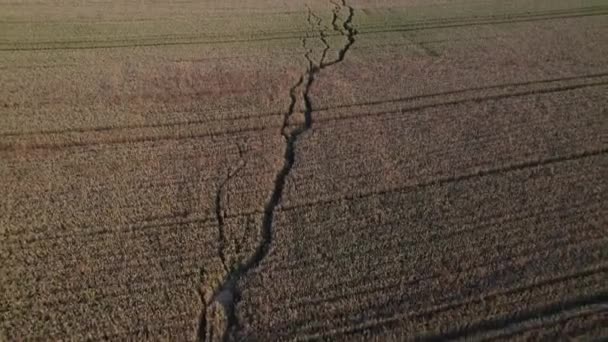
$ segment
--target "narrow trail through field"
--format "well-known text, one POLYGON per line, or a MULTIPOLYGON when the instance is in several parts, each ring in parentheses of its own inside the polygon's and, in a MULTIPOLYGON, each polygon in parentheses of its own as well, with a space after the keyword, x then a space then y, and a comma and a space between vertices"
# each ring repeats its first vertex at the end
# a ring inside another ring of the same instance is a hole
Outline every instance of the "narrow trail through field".
POLYGON ((208 302, 202 292, 201 297, 204 306, 201 313, 197 335, 199 341, 222 341, 227 340, 231 331, 240 327, 235 314, 235 307, 241 298, 237 286, 238 280, 244 277, 258 266, 268 254, 273 240, 272 226, 274 219, 274 214, 281 201, 286 180, 292 169, 295 162, 295 146, 301 134, 307 131, 312 127, 313 121, 312 115, 313 111, 310 90, 315 80, 315 76, 324 69, 343 61, 348 51, 354 43, 357 32, 352 23, 355 13, 354 8, 347 4, 345 0, 340 2, 332 1, 333 5, 331 25, 334 31, 346 38, 347 42, 338 50, 336 59, 326 62, 327 54, 331 47, 327 39, 327 35, 322 25, 322 19, 307 5, 308 15, 307 19, 313 31, 318 31, 318 35, 302 38, 302 45, 305 51, 304 56, 308 62, 308 67, 296 83, 291 88, 289 94, 291 100, 288 111, 284 115, 281 134, 285 142, 285 149, 283 166, 276 175, 273 190, 269 200, 266 204, 262 224, 261 239, 254 253, 245 262, 234 265, 227 264, 223 216, 221 204, 221 192, 224 185, 229 179, 234 177, 243 166, 241 163, 235 170, 228 175, 228 179, 223 182, 216 199, 216 207, 220 236, 220 249, 219 253, 226 273, 224 280, 214 291, 208 302), (307 47, 307 42, 311 39, 320 39, 324 45, 324 49, 317 63, 312 55, 315 49, 307 47), (291 118, 295 115, 299 99, 304 102, 304 124, 291 125, 291 118), (340 18, 340 12, 344 9, 348 11, 346 19, 340 18), (338 20, 342 21, 342 27, 338 25, 338 20))

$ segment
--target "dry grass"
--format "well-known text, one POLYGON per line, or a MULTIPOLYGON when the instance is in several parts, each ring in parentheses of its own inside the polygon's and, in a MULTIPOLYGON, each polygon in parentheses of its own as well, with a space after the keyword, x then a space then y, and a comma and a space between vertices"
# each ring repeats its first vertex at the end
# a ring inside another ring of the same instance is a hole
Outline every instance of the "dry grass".
POLYGON ((293 340, 516 339, 594 338, 606 336, 608 191, 606 177, 608 145, 606 7, 601 0, 574 4, 567 1, 312 1, 288 4, 273 0, 241 2, 183 2, 166 4, 1 2, 0 7, 0 264, 0 340, 47 339, 293 340))

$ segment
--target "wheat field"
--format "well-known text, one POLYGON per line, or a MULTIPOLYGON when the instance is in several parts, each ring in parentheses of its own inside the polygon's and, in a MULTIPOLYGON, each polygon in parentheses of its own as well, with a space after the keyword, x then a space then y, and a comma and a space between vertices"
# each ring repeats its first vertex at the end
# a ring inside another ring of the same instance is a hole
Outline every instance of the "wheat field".
POLYGON ((0 1, 0 341, 42 340, 347 341, 460 340, 590 340, 608 337, 608 22, 608 4, 604 1, 385 0, 107 1, 0 1))

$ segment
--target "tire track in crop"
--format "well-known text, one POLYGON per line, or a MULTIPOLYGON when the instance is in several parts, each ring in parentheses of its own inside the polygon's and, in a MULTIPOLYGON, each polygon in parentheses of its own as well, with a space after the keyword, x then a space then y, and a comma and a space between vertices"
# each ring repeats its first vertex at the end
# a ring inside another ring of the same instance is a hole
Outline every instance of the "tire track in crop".
MULTIPOLYGON (((341 202, 345 200, 355 200, 384 195, 392 193, 401 193, 424 188, 452 183, 456 183, 480 177, 489 177, 505 173, 516 172, 523 170, 581 160, 595 157, 608 155, 608 147, 598 149, 583 151, 563 156, 559 156, 539 159, 526 160, 494 168, 484 169, 452 176, 441 177, 413 184, 375 191, 369 191, 347 196, 342 196, 329 199, 318 200, 281 207, 281 211, 286 212, 299 210, 341 202)), ((228 217, 237 217, 246 215, 250 215, 262 214, 262 212, 250 212, 228 217)))
POLYGON ((571 338, 579 337, 572 334, 574 328, 574 333, 586 333, 594 328, 599 328, 607 326, 608 314, 608 304, 602 303, 583 306, 578 309, 570 310, 562 312, 565 317, 557 315, 533 320, 531 322, 525 321, 513 326, 507 326, 505 331, 492 331, 481 336, 475 336, 475 339, 486 341, 493 340, 510 340, 519 339, 526 340, 530 338, 525 336, 535 331, 540 335, 532 335, 534 339, 540 337, 548 339, 552 338, 556 339, 563 336, 568 336, 571 338), (575 321, 584 321, 582 331, 580 326, 571 327, 575 321), (544 334, 548 331, 554 330, 555 334, 549 337, 544 334))
POLYGON ((496 90, 513 87, 521 87, 539 85, 547 83, 554 83, 572 81, 581 81, 608 77, 608 72, 602 72, 591 74, 565 77, 528 81, 497 84, 444 91, 434 93, 395 98, 384 100, 369 101, 354 103, 348 103, 314 108, 315 111, 320 111, 367 106, 379 105, 393 103, 405 102, 435 97, 443 97, 453 95, 463 94, 469 92, 496 90))
MULTIPOLYGON (((519 82, 506 83, 444 91, 435 93, 410 96, 408 97, 352 103, 348 103, 317 107, 313 108, 313 112, 323 111, 364 106, 369 106, 412 101, 428 98, 462 94, 469 92, 493 90, 499 90, 504 88, 532 86, 548 83, 554 83, 572 81, 581 81, 608 77, 608 72, 597 73, 565 77, 519 82)), ((0 132, 0 137, 18 137, 36 135, 77 133, 88 133, 145 128, 168 128, 200 124, 207 124, 215 122, 233 122, 245 119, 283 116, 284 114, 280 112, 267 112, 253 115, 246 114, 227 118, 212 118, 205 120, 192 120, 180 122, 166 123, 155 123, 136 125, 110 126, 105 126, 85 128, 72 128, 60 130, 48 130, 17 132, 0 132)))
MULTIPOLYGON (((391 193, 396 193, 403 192, 418 188, 423 188, 440 184, 463 181, 482 176, 488 176, 546 165, 559 164, 565 162, 573 161, 595 156, 599 156, 608 154, 608 148, 597 150, 592 150, 565 156, 540 160, 524 161, 510 165, 463 174, 451 177, 446 177, 395 188, 358 194, 351 196, 311 202, 295 205, 282 207, 281 211, 291 211, 333 203, 341 201, 345 199, 361 199, 391 193)), ((129 224, 120 229, 126 233, 130 233, 161 229, 168 229, 177 225, 200 224, 211 224, 215 221, 213 217, 205 217, 189 219, 182 219, 181 216, 178 222, 165 222, 142 224, 129 224)), ((72 233, 60 234, 55 233, 52 237, 38 238, 36 236, 45 234, 55 227, 45 227, 45 230, 22 232, 9 232, 5 235, 12 239, 11 243, 19 244, 24 243, 30 243, 50 239, 66 239, 72 237, 72 233), (35 236, 30 237, 26 236, 32 234, 35 236)), ((95 236, 116 233, 116 227, 108 227, 99 229, 88 229, 79 235, 95 236)), ((233 215, 225 215, 224 219, 228 219, 242 217, 249 217, 264 214, 262 211, 254 211, 233 215)))
MULTIPOLYGON (((419 311, 398 314, 355 325, 347 326, 324 333, 305 336, 298 340, 308 340, 340 335, 347 335, 365 332, 371 333, 397 325, 401 321, 435 315, 469 305, 495 300, 497 298, 509 296, 561 284, 584 277, 591 277, 604 274, 608 269, 604 263, 572 272, 535 280, 527 284, 515 287, 484 294, 477 297, 473 297, 451 303, 425 308, 419 311)), ((496 318, 486 321, 481 321, 461 328, 446 332, 441 335, 429 335, 421 338, 425 340, 451 340, 473 334, 479 334, 489 330, 499 329, 506 324, 514 324, 538 317, 551 315, 569 309, 574 309, 581 306, 605 302, 608 300, 608 293, 602 290, 601 292, 587 295, 561 302, 553 303, 543 307, 527 310, 511 315, 496 318)))
MULTIPOLYGON (((125 224, 102 227, 91 225, 76 226, 81 231, 74 233, 74 232, 64 233, 55 233, 61 226, 46 225, 41 229, 33 229, 26 231, 21 230, 17 231, 8 231, 3 233, 5 237, 9 239, 6 243, 13 243, 17 244, 22 243, 31 243, 41 241, 59 239, 68 239, 74 237, 74 234, 81 236, 89 236, 93 237, 98 236, 117 233, 121 233, 130 234, 152 230, 168 229, 181 225, 206 224, 211 225, 215 222, 212 217, 199 217, 184 220, 182 215, 173 217, 175 219, 167 218, 169 222, 149 222, 145 221, 131 222, 125 224), (28 235, 33 235, 34 237, 28 239, 28 235)), ((247 214, 243 213, 238 216, 256 215, 256 213, 247 214)))
MULTIPOLYGON (((427 275, 404 281, 397 276, 390 278, 384 273, 379 273, 367 278, 353 278, 346 284, 332 284, 323 289, 315 290, 290 305, 291 309, 303 312, 312 307, 317 308, 321 306, 339 305, 351 298, 363 298, 364 296, 387 295, 398 297, 404 286, 413 287, 425 283, 435 281, 443 281, 455 274, 435 270, 427 275), (366 284, 382 282, 381 286, 368 286, 366 284), (337 292, 338 288, 342 289, 346 287, 350 290, 337 292), (319 295, 319 293, 331 293, 327 295, 319 295)), ((477 262, 458 270, 459 273, 482 273, 489 267, 496 267, 492 270, 508 269, 520 262, 527 262, 544 259, 548 253, 557 251, 583 249, 594 245, 605 244, 606 239, 599 240, 595 237, 572 241, 565 239, 554 239, 549 246, 541 248, 535 247, 518 249, 518 254, 503 258, 498 254, 490 256, 489 261, 477 262)), ((391 264, 390 261, 375 265, 375 267, 384 267, 391 264)), ((383 272, 400 272, 397 270, 388 268, 383 272)), ((307 274, 306 277, 318 277, 314 274, 307 274)), ((382 250, 388 254, 391 250, 382 250)), ((399 303, 396 299, 393 304, 399 303)), ((510 247, 520 247, 514 245, 510 247)), ((318 279, 323 279, 320 275, 318 279)))
MULTIPOLYGON (((282 207, 281 211, 291 211, 333 203, 341 201, 345 199, 361 199, 391 193, 396 193, 403 192, 418 188, 423 188, 440 184, 463 181, 482 176, 488 176, 546 165, 550 165, 608 154, 608 148, 598 150, 586 151, 566 156, 546 159, 538 161, 524 161, 511 165, 464 174, 459 175, 452 177, 446 177, 400 187, 378 191, 367 192, 347 197, 342 197, 282 207)), ((178 222, 165 222, 141 224, 127 224, 119 230, 125 233, 143 232, 150 230, 165 230, 173 227, 177 225, 200 224, 207 224, 211 225, 214 221, 214 217, 205 217, 189 219, 184 219, 180 216, 178 222)), ((46 226, 44 230, 40 230, 24 232, 8 232, 4 234, 12 240, 7 242, 16 244, 27 243, 32 243, 37 241, 57 239, 67 239, 73 237, 72 233, 60 234, 56 233, 49 237, 42 238, 38 237, 54 229, 46 226)), ((99 229, 88 229, 82 232, 78 235, 96 236, 116 233, 116 227, 108 227, 99 229)), ((254 211, 233 215, 225 215, 223 219, 228 219, 242 217, 249 217, 264 214, 262 211, 254 211)))
MULTIPOLYGON (((563 222, 569 220, 576 221, 582 218, 606 215, 607 211, 597 207, 585 208, 586 204, 576 204, 578 208, 571 210, 560 208, 544 211, 526 213, 514 218, 504 213, 500 219, 481 223, 469 223, 468 227, 447 232, 428 235, 423 231, 413 231, 420 238, 414 241, 401 238, 398 234, 386 234, 378 238, 374 237, 372 243, 370 237, 362 234, 355 237, 366 243, 352 243, 351 246, 357 246, 357 251, 344 250, 336 251, 329 257, 309 257, 299 258, 297 262, 290 260, 283 260, 273 265, 273 271, 294 273, 305 272, 309 276, 322 276, 330 264, 339 260, 349 260, 355 264, 360 261, 364 263, 366 253, 374 253, 381 250, 387 255, 391 252, 397 252, 405 246, 413 248, 433 242, 454 240, 460 234, 471 236, 481 233, 491 236, 496 236, 503 233, 500 229, 511 232, 528 233, 517 225, 530 222, 540 217, 547 222, 563 222)), ((346 287, 350 290, 355 290, 357 284, 349 280, 342 280, 314 290, 314 292, 308 292, 309 297, 326 298, 315 302, 305 302, 295 301, 291 305, 295 307, 321 303, 335 298, 335 290, 346 287)), ((492 257, 481 263, 477 260, 458 270, 463 271, 489 265, 496 260, 506 260, 512 258, 539 254, 543 251, 536 248, 522 253, 523 249, 505 259, 505 255, 501 253, 495 255, 485 254, 492 257)), ((377 280, 378 275, 386 271, 394 271, 394 260, 385 260, 380 258, 373 264, 380 268, 388 267, 388 270, 378 270, 378 273, 371 272, 352 279, 370 279, 377 280)), ((576 228, 559 230, 567 237, 548 237, 546 242, 568 244, 595 241, 585 238, 573 241, 569 234, 576 233, 576 228)), ((386 228, 397 227, 405 221, 401 220, 383 224, 376 224, 380 228, 386 228)), ((448 248, 445 252, 458 253, 460 247, 455 246, 448 248)), ((470 246, 481 249, 484 247, 482 243, 477 241, 470 246)), ((332 239, 325 246, 340 238, 340 234, 332 234, 332 239)), ((517 241, 512 244, 503 243, 513 249, 519 247, 517 241)), ((361 225, 351 225, 355 229, 362 229, 361 225)), ((449 225, 452 221, 446 220, 445 225, 449 225)), ((344 295, 349 291, 344 291, 339 294, 344 295)), ((321 244, 313 239, 313 243, 321 244)), ((331 222, 336 226, 340 223, 331 222)), ((353 238, 351 235, 344 238, 353 238)))
MULTIPOLYGON (((188 40, 197 36, 192 35, 176 36, 170 41, 153 41, 155 37, 144 37, 137 39, 99 40, 87 40, 72 42, 50 42, 32 42, 30 46, 19 47, 12 44, 0 44, 0 51, 16 52, 21 51, 74 50, 102 49, 173 46, 186 45, 209 45, 250 43, 268 41, 294 40, 302 39, 302 34, 308 33, 293 31, 291 35, 263 37, 263 36, 247 39, 198 40, 188 40), (67 44, 73 44, 104 44, 106 45, 70 46, 34 46, 38 44, 67 44)), ((388 29, 368 30, 364 26, 360 27, 359 35, 429 30, 502 24, 545 21, 549 20, 608 15, 607 7, 603 6, 585 7, 568 10, 510 14, 495 16, 463 18, 449 18, 433 21, 442 23, 426 26, 424 22, 398 26, 392 26, 388 29)), ((343 32, 331 34, 335 36, 343 35, 343 32)))
MULTIPOLYGON (((281 201, 285 184, 295 162, 295 146, 300 135, 311 129, 313 124, 312 115, 313 109, 310 97, 310 90, 315 80, 315 76, 324 69, 343 60, 348 50, 355 42, 356 31, 352 26, 352 21, 355 14, 354 9, 347 4, 346 0, 342 0, 342 7, 348 8, 349 14, 343 25, 344 30, 339 33, 346 32, 347 44, 339 50, 338 59, 325 64, 326 54, 330 47, 327 41, 321 24, 322 20, 308 6, 308 21, 310 25, 318 27, 319 37, 324 44, 325 48, 319 61, 314 61, 311 56, 313 50, 307 48, 307 38, 302 38, 302 44, 305 51, 304 57, 308 60, 309 66, 305 72, 291 89, 289 94, 291 101, 289 108, 284 117, 281 134, 285 142, 285 150, 283 166, 275 177, 274 186, 270 198, 265 207, 262 223, 261 240, 254 253, 245 263, 234 265, 221 286, 214 291, 214 295, 208 303, 204 303, 198 329, 198 341, 205 341, 226 340, 232 330, 239 327, 235 313, 235 307, 240 298, 236 282, 260 265, 269 252, 273 239, 272 233, 274 218, 274 213, 281 201), (291 117, 296 114, 296 107, 299 98, 304 102, 304 123, 292 128, 290 122, 291 117), (215 315, 215 321, 210 322, 210 315, 215 315), (318 18, 315 25, 313 18, 318 18), (303 86, 304 91, 298 90, 303 86)), ((338 11, 333 11, 333 23, 337 22, 338 11)))
POLYGON ((579 160, 592 157, 608 155, 608 146, 599 149, 583 151, 562 156, 548 157, 540 159, 522 161, 493 168, 481 169, 471 173, 442 177, 434 179, 428 181, 390 189, 368 192, 324 200, 311 201, 293 206, 288 206, 282 207, 282 211, 289 211, 298 209, 318 206, 338 202, 345 200, 359 199, 382 195, 389 193, 402 192, 431 186, 435 186, 452 183, 466 181, 474 178, 490 176, 504 173, 521 171, 529 168, 533 168, 566 162, 579 160))
MULTIPOLYGON (((576 77, 571 77, 560 79, 553 79, 479 87, 428 94, 411 96, 412 97, 348 104, 343 104, 313 108, 309 98, 307 105, 311 106, 306 117, 310 121, 313 113, 319 113, 334 109, 352 108, 430 99, 462 94, 462 98, 449 101, 440 101, 392 110, 376 112, 356 112, 346 115, 335 115, 316 118, 314 122, 321 123, 339 122, 345 120, 354 120, 361 117, 378 117, 404 114, 431 108, 488 101, 562 92, 580 89, 607 86, 608 82, 603 80, 608 74, 603 73, 576 77), (473 94, 466 96, 468 92, 488 90, 499 90, 511 87, 524 87, 532 85, 566 81, 589 80, 597 79, 593 82, 550 85, 542 88, 517 90, 491 95, 479 95, 473 94)), ((250 127, 223 129, 219 127, 210 132, 193 132, 182 134, 168 133, 164 135, 133 137, 134 133, 128 138, 105 136, 110 135, 117 131, 127 131, 131 129, 143 129, 150 128, 167 129, 171 127, 185 127, 196 124, 201 125, 205 123, 220 121, 236 121, 234 120, 204 120, 195 122, 114 127, 81 128, 53 131, 27 132, 21 133, 14 132, 0 133, 0 137, 6 138, 19 139, 23 137, 53 135, 66 135, 66 138, 60 137, 51 143, 10 141, 0 142, 0 151, 29 150, 45 149, 50 150, 59 150, 67 148, 91 146, 104 144, 109 145, 152 142, 159 141, 192 139, 208 137, 219 137, 228 135, 265 132, 282 126, 271 124, 260 124, 250 127), (71 134, 86 135, 91 133, 96 133, 101 135, 93 138, 87 136, 82 140, 71 134)), ((320 69, 313 64, 311 75, 307 75, 306 87, 309 91, 316 74, 320 69)), ((273 113, 246 117, 241 120, 252 120, 258 118, 271 118, 281 114, 273 113)), ((335 64, 335 61, 324 63, 325 67, 335 64)), ((292 123, 288 123, 286 127, 291 127, 292 123)))
POLYGON ((424 22, 400 25, 391 25, 375 26, 378 28, 386 28, 375 30, 371 26, 372 30, 366 30, 360 34, 391 33, 430 30, 436 29, 468 27, 504 24, 510 24, 530 22, 539 22, 558 19, 578 18, 596 16, 603 16, 608 15, 608 7, 604 6, 598 6, 596 7, 585 7, 569 10, 561 10, 531 13, 524 13, 512 15, 508 14, 482 17, 458 18, 441 18, 437 20, 432 20, 426 21, 435 23, 437 25, 429 25, 424 22))
MULTIPOLYGON (((377 117, 394 114, 402 114, 419 111, 426 109, 445 106, 449 106, 470 103, 478 103, 486 101, 508 99, 512 98, 537 95, 568 91, 587 88, 606 86, 608 85, 608 81, 599 81, 597 82, 574 85, 557 86, 549 88, 519 91, 503 94, 484 96, 474 96, 462 99, 433 103, 410 107, 403 108, 399 110, 377 112, 339 116, 334 116, 322 119, 319 121, 323 122, 342 121, 350 118, 354 119, 364 117, 377 117)), ((387 103, 393 102, 390 99, 387 103)))
POLYGON ((558 314, 562 312, 576 309, 585 306, 604 303, 608 302, 608 291, 603 291, 596 294, 586 295, 536 308, 526 310, 520 313, 506 315, 488 320, 484 320, 471 324, 437 335, 426 336, 422 339, 432 341, 440 341, 451 340, 479 334, 489 331, 502 329, 508 326, 527 321, 544 317, 558 314))
POLYGON ((71 128, 60 130, 47 130, 18 132, 4 132, 0 133, 0 137, 15 137, 35 135, 57 134, 80 133, 90 133, 111 131, 132 129, 163 128, 169 128, 183 126, 202 124, 207 124, 217 122, 226 122, 231 123, 240 120, 255 118, 274 117, 282 116, 284 113, 276 112, 268 112, 255 115, 243 115, 226 118, 212 118, 205 120, 191 120, 179 122, 161 123, 138 124, 118 126, 104 126, 85 128, 71 128))

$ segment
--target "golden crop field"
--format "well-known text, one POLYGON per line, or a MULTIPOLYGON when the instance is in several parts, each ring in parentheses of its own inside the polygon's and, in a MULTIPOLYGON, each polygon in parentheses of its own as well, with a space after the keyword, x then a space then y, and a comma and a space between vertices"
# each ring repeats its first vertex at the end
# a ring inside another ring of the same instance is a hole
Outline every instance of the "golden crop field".
POLYGON ((590 340, 608 338, 608 3, 604 0, 450 0, 248 0, 244 1, 0 0, 0 331, 0 341, 44 340, 337 341, 467 340, 590 340))

